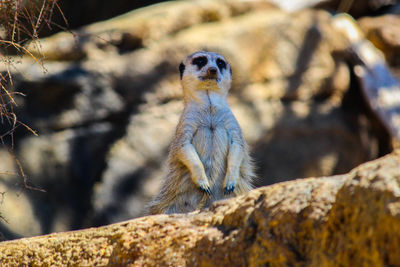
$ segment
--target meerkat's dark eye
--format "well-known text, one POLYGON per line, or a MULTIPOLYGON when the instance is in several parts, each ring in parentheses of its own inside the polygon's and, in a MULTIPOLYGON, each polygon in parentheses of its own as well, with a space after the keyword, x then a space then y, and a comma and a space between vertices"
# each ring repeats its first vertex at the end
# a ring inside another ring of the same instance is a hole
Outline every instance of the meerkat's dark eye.
POLYGON ((185 65, 182 63, 180 63, 179 67, 180 75, 180 79, 182 79, 185 68, 185 65))
POLYGON ((194 58, 192 62, 192 64, 196 65, 196 66, 200 69, 207 64, 208 61, 206 57, 204 56, 199 56, 201 57, 194 58))
POLYGON ((218 67, 222 73, 223 68, 224 69, 226 69, 226 65, 225 61, 222 61, 224 60, 218 58, 216 62, 218 67))

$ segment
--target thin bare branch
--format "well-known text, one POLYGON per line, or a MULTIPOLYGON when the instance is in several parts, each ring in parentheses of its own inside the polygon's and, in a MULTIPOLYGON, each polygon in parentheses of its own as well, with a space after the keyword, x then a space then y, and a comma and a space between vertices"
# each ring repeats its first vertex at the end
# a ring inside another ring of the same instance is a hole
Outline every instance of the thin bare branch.
POLYGON ((4 43, 9 44, 15 47, 16 49, 21 50, 25 53, 32 57, 37 64, 44 68, 44 67, 41 61, 34 56, 31 52, 24 47, 20 45, 17 43, 11 41, 5 40, 0 40, 0 43, 4 43))
POLYGON ((23 178, 24 188, 26 189, 43 192, 47 192, 45 190, 38 187, 36 187, 28 185, 28 176, 26 176, 25 172, 24 172, 21 164, 17 157, 16 157, 14 153, 11 153, 14 159, 18 169, 19 175, 23 178))

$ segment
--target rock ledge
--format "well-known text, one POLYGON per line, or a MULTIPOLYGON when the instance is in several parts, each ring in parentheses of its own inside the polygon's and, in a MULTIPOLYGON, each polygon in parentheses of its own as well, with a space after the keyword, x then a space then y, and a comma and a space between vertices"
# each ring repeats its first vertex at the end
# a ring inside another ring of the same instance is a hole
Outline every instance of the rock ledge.
POLYGON ((179 265, 200 266, 293 266, 394 266, 400 263, 400 172, 400 153, 397 151, 385 157, 363 164, 347 174, 338 176, 296 180, 257 189, 244 196, 215 203, 210 210, 183 215, 162 215, 146 217, 102 227, 15 240, 0 243, 0 261, 3 266, 54 266, 58 265, 101 266, 105 265, 116 266, 136 265, 141 266, 179 265))

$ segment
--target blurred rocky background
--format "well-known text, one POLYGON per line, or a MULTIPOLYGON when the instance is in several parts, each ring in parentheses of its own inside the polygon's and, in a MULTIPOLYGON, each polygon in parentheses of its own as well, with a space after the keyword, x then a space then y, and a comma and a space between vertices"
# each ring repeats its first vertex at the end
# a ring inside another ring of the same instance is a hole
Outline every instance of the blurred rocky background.
MULTIPOLYGON (((157 191, 163 175, 163 165, 176 124, 183 107, 177 66, 187 54, 202 49, 221 52, 233 65, 234 82, 228 100, 251 148, 259 177, 258 186, 304 177, 333 175, 345 173, 362 163, 386 154, 392 150, 391 137, 364 101, 359 82, 355 77, 347 40, 331 26, 332 15, 338 12, 347 12, 355 17, 368 39, 382 51, 394 74, 399 74, 400 28, 400 5, 395 1, 386 0, 322 1, 313 0, 281 1, 203 0, 165 2, 141 8, 143 1, 64 1, 59 2, 69 26, 69 32, 44 32, 47 37, 25 46, 34 55, 46 58, 43 68, 30 57, 15 57, 12 72, 15 90, 26 96, 15 95, 17 118, 39 133, 37 137, 23 127, 19 127, 0 150, 0 192, 3 192, 0 213, 7 221, 0 220, 0 231, 8 239, 107 224, 143 215, 143 207, 157 191), (30 183, 46 192, 23 189, 17 162, 5 147, 12 147, 30 183)), ((53 17, 57 24, 63 24, 62 15, 53 17)), ((0 127, 2 135, 8 129, 3 121, 0 127)))

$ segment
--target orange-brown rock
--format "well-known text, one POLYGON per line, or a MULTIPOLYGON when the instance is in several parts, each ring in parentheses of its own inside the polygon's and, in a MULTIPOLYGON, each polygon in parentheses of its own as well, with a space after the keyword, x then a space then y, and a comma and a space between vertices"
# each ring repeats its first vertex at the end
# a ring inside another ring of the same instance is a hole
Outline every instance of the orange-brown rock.
POLYGON ((345 175, 297 180, 278 184, 254 190, 246 195, 233 199, 215 203, 210 210, 183 215, 162 215, 147 217, 102 227, 22 239, 0 243, 0 261, 3 266, 105 266, 248 266, 397 266, 400 261, 400 161, 400 152, 394 153, 374 161, 363 164, 345 175))

